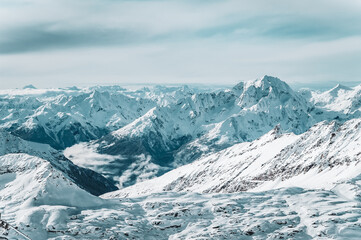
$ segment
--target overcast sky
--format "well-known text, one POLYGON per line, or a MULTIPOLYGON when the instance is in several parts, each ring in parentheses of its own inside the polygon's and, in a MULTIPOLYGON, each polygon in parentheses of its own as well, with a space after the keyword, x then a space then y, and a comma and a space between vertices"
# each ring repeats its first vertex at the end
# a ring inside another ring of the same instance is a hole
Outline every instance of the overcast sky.
POLYGON ((280 0, 191 0, 184 1, 142 0, 0 0, 0 88, 13 88, 31 84, 40 87, 61 87, 74 85, 156 83, 188 84, 192 83, 215 84, 234 84, 242 80, 254 79, 266 74, 278 77, 292 85, 297 86, 307 85, 321 87, 334 85, 339 82, 349 86, 361 82, 361 0, 304 0, 300 1, 280 0))

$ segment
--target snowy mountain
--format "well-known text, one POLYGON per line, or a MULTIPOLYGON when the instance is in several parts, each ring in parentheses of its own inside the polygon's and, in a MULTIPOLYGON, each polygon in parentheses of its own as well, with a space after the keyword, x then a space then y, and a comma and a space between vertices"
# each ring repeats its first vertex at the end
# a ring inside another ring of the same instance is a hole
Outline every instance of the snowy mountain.
POLYGON ((36 87, 34 85, 30 84, 31 85, 27 85, 22 88, 24 89, 36 89, 36 87))
POLYGON ((350 115, 353 117, 360 117, 361 105, 361 85, 351 88, 338 84, 333 88, 327 91, 323 92, 313 91, 309 91, 304 93, 305 97, 314 105, 327 111, 341 112, 345 114, 350 115))
MULTIPOLYGON (((129 90, 118 86, 95 87, 83 89, 75 87, 64 89, 32 89, 0 90, 0 217, 33 239, 267 239, 359 239, 361 222, 360 202, 361 198, 361 147, 360 86, 353 88, 338 86, 326 92, 306 90, 295 92, 285 82, 273 77, 266 76, 254 81, 240 83, 230 89, 211 90, 186 87, 152 87, 129 90), (123 189, 117 190, 114 183, 123 189)), ((5 236, 10 239, 19 239, 15 232, 0 229, 0 237, 5 236)))
MULTIPOLYGON (((83 168, 73 164, 71 161, 64 157, 64 155, 58 151, 52 148, 48 145, 25 141, 9 133, 0 130, 0 156, 10 154, 26 154, 32 157, 40 158, 47 161, 54 168, 60 171, 80 187, 93 194, 97 195, 117 189, 109 180, 108 180, 101 175, 89 169, 83 168)), ((19 159, 20 164, 26 164, 25 160, 19 159)), ((0 169, 0 171, 4 171, 4 169, 0 169)), ((36 165, 32 166, 36 168, 36 165)))
POLYGON ((23 95, 14 97, 7 95, 0 98, 1 115, 0 127, 24 139, 37 142, 50 144, 53 148, 63 149, 77 143, 98 138, 110 132, 123 126, 144 114, 147 111, 155 105, 152 101, 132 98, 113 92, 93 90, 88 92, 76 91, 68 91, 59 92, 49 92, 39 95, 23 95))
POLYGON ((159 105, 166 105, 181 98, 205 90, 190 88, 186 86, 180 87, 165 87, 157 86, 150 88, 146 88, 133 90, 129 90, 116 86, 100 86, 81 89, 74 87, 63 89, 39 89, 28 87, 23 89, 7 90, 0 90, 0 128, 7 130, 20 137, 27 140, 48 144, 57 149, 63 149, 80 142, 85 142, 99 138, 130 123, 143 115, 152 108, 159 105))
POLYGON ((93 206, 101 206, 103 200, 78 187, 69 176, 48 161, 37 157, 22 153, 0 155, 0 210, 2 214, 2 219, 6 219, 19 227, 26 232, 30 225, 32 230, 36 233, 36 239, 47 239, 45 232, 54 230, 54 226, 62 225, 67 212, 74 211, 74 207, 85 208, 93 206))
POLYGON ((120 187, 128 186, 141 181, 159 176, 168 171, 193 161, 205 155, 217 152, 238 143, 252 141, 260 137, 279 124, 284 132, 303 133, 317 122, 337 120, 341 122, 360 117, 360 87, 348 88, 340 85, 328 91, 321 93, 311 91, 295 92, 284 82, 277 78, 266 76, 254 81, 242 82, 230 89, 213 91, 187 87, 164 87, 160 86, 140 88, 131 90, 115 86, 95 87, 83 89, 74 88, 62 89, 20 89, 12 91, 0 91, 0 127, 26 140, 49 144, 56 149, 66 149, 65 155, 75 163, 104 175, 120 187))
POLYGON ((237 144, 224 150, 200 159, 190 164, 178 168, 152 180, 136 184, 130 187, 106 194, 105 197, 130 197, 164 191, 185 191, 205 193, 214 192, 226 193, 253 190, 251 191, 267 190, 282 187, 320 188, 331 189, 338 181, 351 179, 361 174, 361 119, 355 119, 342 124, 334 122, 329 123, 323 122, 316 125, 306 132, 300 135, 296 135, 292 133, 281 134, 278 126, 273 130, 259 139, 251 142, 237 144))
MULTIPOLYGON (((109 155, 116 156, 109 162, 101 160, 95 160, 93 165, 87 164, 86 166, 107 176, 115 181, 119 181, 119 186, 126 186, 131 185, 147 176, 152 177, 162 174, 166 171, 193 161, 203 155, 218 151, 237 143, 254 140, 266 133, 279 123, 286 132, 303 133, 316 122, 312 115, 313 107, 300 95, 292 90, 285 82, 273 77, 266 76, 257 80, 239 84, 232 89, 214 92, 194 94, 188 97, 179 99, 176 103, 155 107, 139 118, 125 126, 89 144, 73 147, 77 149, 82 148, 81 152, 95 151, 95 155, 104 154, 107 159, 109 155), (153 167, 147 168, 137 162, 149 161, 153 167)), ((67 149, 74 154, 66 155, 78 164, 82 164, 81 157, 77 157, 74 150, 67 149)))

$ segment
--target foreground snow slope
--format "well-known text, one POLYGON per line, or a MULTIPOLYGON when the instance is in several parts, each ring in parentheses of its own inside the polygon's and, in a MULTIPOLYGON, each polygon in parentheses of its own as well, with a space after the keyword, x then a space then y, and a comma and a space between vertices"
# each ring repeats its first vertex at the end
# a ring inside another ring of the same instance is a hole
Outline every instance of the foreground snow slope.
MULTIPOLYGON (((361 233, 360 187, 361 176, 340 183, 330 190, 308 190, 300 188, 289 188, 253 193, 209 194, 162 192, 136 198, 104 199, 92 195, 81 189, 69 178, 45 160, 25 154, 8 154, 0 157, 0 210, 2 218, 33 239, 40 240, 49 239, 222 239, 358 239, 361 233)), ((7 234, 8 239, 21 239, 11 230, 7 234)), ((5 232, 0 229, 0 236, 5 232)))
POLYGON ((355 119, 342 124, 335 122, 328 123, 324 122, 317 124, 301 135, 296 135, 291 133, 281 134, 278 126, 273 130, 256 141, 238 144, 219 152, 205 157, 190 164, 181 167, 167 173, 160 177, 103 195, 108 198, 119 197, 131 197, 163 191, 221 192, 232 192, 252 190, 265 190, 280 187, 290 187, 295 186, 299 187, 331 189, 336 182, 352 178, 361 174, 361 119, 355 119))
MULTIPOLYGON (((323 190, 307 190, 300 188, 291 188, 254 193, 208 194, 166 192, 153 194, 138 198, 112 199, 101 199, 83 192, 74 185, 67 184, 55 173, 48 175, 41 168, 31 184, 27 184, 24 191, 18 191, 11 199, 18 197, 24 199, 32 197, 23 204, 14 200, 10 201, 7 194, 1 202, 0 209, 6 213, 2 217, 34 239, 40 240, 47 239, 143 239, 147 240, 178 239, 308 239, 359 239, 361 232, 360 187, 360 177, 344 184, 347 188, 342 185, 333 191, 323 190), (48 191, 36 191, 40 185, 48 187, 48 191)), ((21 181, 18 174, 15 180, 11 181, 14 177, 5 176, 7 187, 2 190, 0 184, 0 193, 9 192, 21 181)), ((8 236, 18 239, 11 231, 8 236)))

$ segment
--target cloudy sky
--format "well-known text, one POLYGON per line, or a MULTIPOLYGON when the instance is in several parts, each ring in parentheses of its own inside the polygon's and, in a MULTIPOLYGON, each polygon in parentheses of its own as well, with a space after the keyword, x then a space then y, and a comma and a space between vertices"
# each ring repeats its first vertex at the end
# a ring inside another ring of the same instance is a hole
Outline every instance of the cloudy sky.
POLYGON ((0 88, 13 88, 33 84, 38 87, 60 87, 78 85, 165 83, 180 84, 198 83, 209 84, 233 84, 243 80, 254 79, 266 74, 276 76, 294 86, 308 85, 318 87, 331 86, 339 82, 349 86, 361 82, 361 0, 304 0, 300 1, 280 0, 167 0, 14 0, 0 0, 0 88))

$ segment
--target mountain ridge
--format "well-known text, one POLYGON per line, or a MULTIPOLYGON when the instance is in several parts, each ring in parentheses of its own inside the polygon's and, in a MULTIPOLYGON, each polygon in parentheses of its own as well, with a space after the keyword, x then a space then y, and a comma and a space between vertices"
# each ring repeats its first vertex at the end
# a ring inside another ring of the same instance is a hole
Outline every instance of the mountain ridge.
POLYGON ((100 174, 88 169, 80 167, 74 164, 61 153, 48 145, 25 141, 9 133, 4 131, 0 131, 0 155, 15 154, 21 153, 47 160, 54 168, 62 172, 66 175, 80 187, 91 193, 95 195, 99 195, 103 193, 109 191, 117 189, 111 182, 106 179, 100 174))

